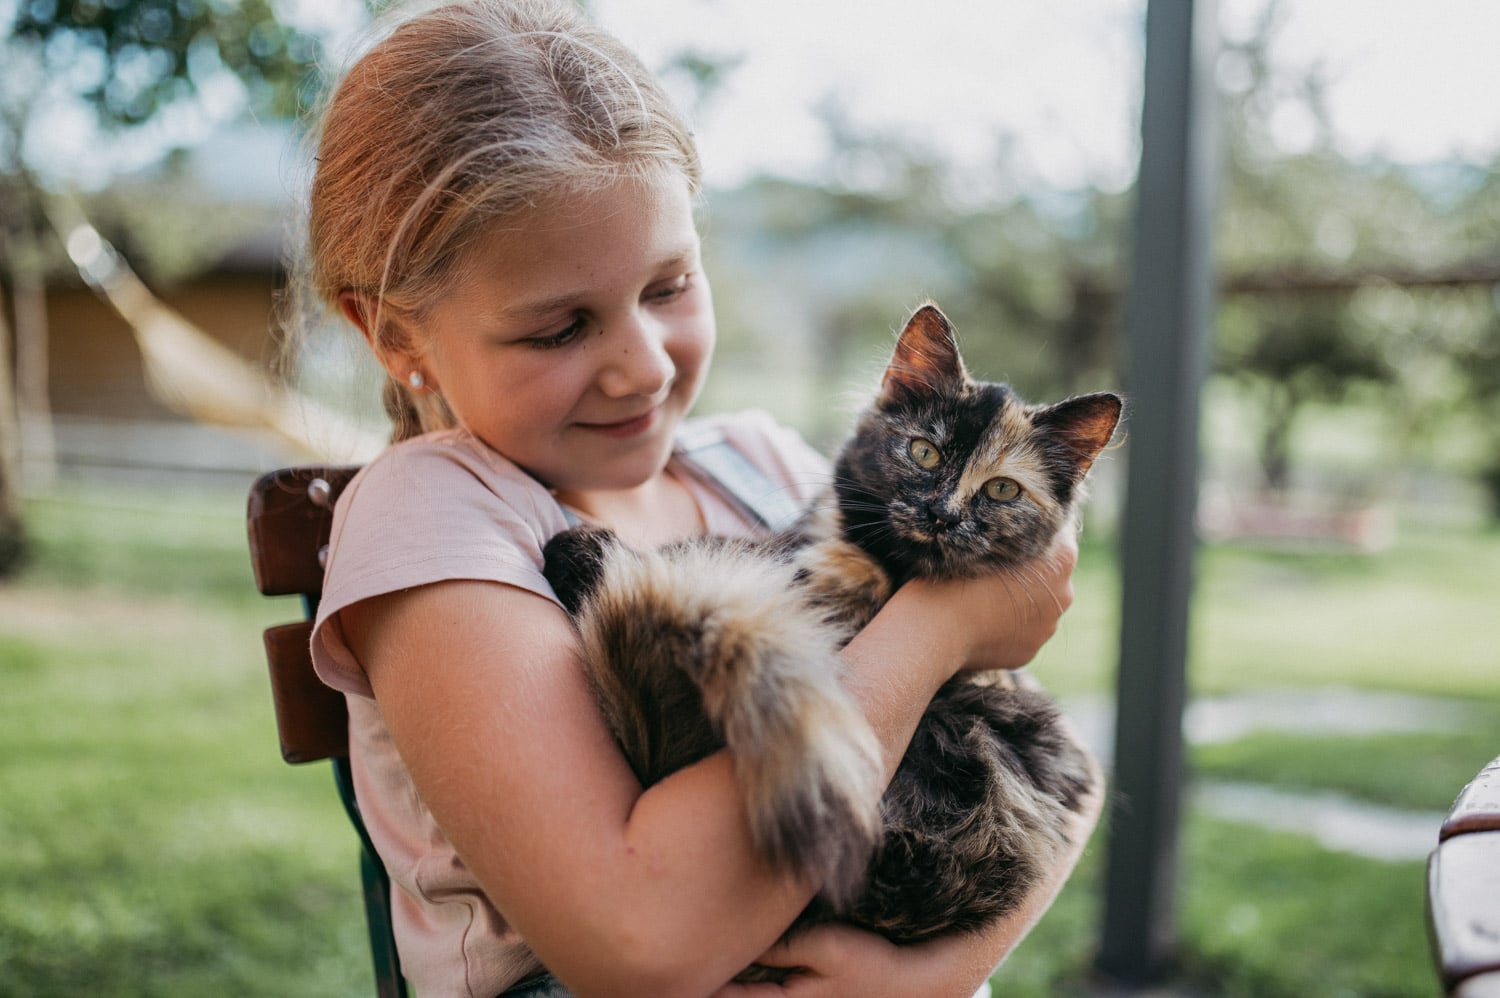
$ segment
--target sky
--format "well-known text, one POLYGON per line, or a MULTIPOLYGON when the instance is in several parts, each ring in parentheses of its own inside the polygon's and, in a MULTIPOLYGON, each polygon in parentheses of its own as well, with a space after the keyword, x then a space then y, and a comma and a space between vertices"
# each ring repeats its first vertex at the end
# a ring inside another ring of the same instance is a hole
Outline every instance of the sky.
MULTIPOLYGON (((1018 180, 1067 190, 1089 185, 1118 190, 1130 184, 1136 164, 1145 0, 588 0, 594 15, 657 68, 685 49, 738 61, 723 88, 692 112, 710 186, 731 186, 762 171, 811 179, 827 164, 828 144, 816 112, 832 101, 854 125, 934 150, 978 177, 990 174, 1002 136, 1012 137, 1009 156, 1018 180)), ((1500 0, 1283 0, 1285 21, 1274 51, 1289 66, 1321 65, 1328 74, 1335 129, 1344 152, 1419 164, 1456 158, 1491 163, 1500 147, 1500 0)), ((151 133, 106 158, 75 108, 59 107, 29 147, 43 168, 96 187, 120 169, 144 165, 161 145, 151 133)), ((157 132, 213 141, 233 154, 211 157, 231 169, 265 169, 245 142, 222 127, 237 115, 243 93, 228 85, 209 95, 202 111, 152 125, 157 132)), ((1244 35, 1269 0, 1219 0, 1220 22, 1228 36, 1244 35)), ((302 19, 337 24, 337 12, 358 9, 354 0, 284 0, 302 19)), ((1297 151, 1311 135, 1307 120, 1291 109, 1274 120, 1276 138, 1286 151, 1297 151)), ((0 0, 0 15, 13 10, 16 0, 0 0)), ((280 174, 263 178, 269 185, 288 182, 280 174)), ((690 89, 678 87, 684 104, 692 103, 690 89)))
MULTIPOLYGON (((899 129, 961 163, 980 165, 992 159, 1000 133, 1016 137, 1015 153, 1029 175, 1067 189, 1090 183, 1116 189, 1128 184, 1136 167, 1144 0, 598 0, 591 0, 595 15, 656 67, 681 48, 742 59, 722 92, 695 116, 710 183, 731 184, 760 170, 804 176, 820 164, 827 150, 814 110, 831 97, 854 122, 879 130, 899 129)), ((1500 146, 1500 3, 1495 0, 1286 0, 1276 57, 1291 66, 1321 65, 1328 72, 1335 129, 1344 151, 1417 164, 1458 157, 1489 162, 1500 146)), ((1220 0, 1220 21, 1227 35, 1245 35, 1267 0, 1220 0)), ((1291 152, 1308 140, 1307 122, 1290 112, 1275 121, 1277 140, 1291 152)))
POLYGON ((592 0, 594 14, 654 66, 684 47, 744 59, 695 122, 710 182, 730 184, 759 170, 804 175, 826 160, 826 137, 815 115, 819 105, 832 97, 855 124, 877 130, 901 129, 914 141, 937 148, 962 164, 993 159, 1001 129, 1023 137, 1023 158, 1036 173, 1068 186, 1099 177, 1127 183, 1133 166, 1131 104, 1137 97, 1140 56, 1140 0, 1049 0, 1045 2, 930 0, 592 0))

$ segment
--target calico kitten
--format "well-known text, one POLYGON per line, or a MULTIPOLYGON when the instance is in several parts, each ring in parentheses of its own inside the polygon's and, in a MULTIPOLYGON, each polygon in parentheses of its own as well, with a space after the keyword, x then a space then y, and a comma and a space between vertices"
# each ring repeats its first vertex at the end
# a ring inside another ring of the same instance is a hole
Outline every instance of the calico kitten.
POLYGON ((1063 733, 1052 701, 1003 674, 960 674, 942 688, 925 713, 892 782, 882 789, 879 745, 840 681, 839 650, 907 579, 971 577, 996 571, 1023 574, 1070 522, 1086 471, 1113 434, 1123 403, 1113 394, 1086 395, 1048 406, 1027 405, 1003 384, 976 382, 965 371, 951 327, 935 305, 920 308, 904 328, 875 399, 838 455, 830 493, 789 530, 760 543, 706 537, 652 551, 631 551, 604 529, 576 527, 548 542, 545 572, 579 629, 583 657, 612 730, 641 780, 647 785, 725 745, 731 750, 755 845, 765 858, 824 886, 803 919, 840 919, 906 943, 980 926, 1012 909, 1064 849, 1066 822, 1091 784, 1089 762, 1063 733))

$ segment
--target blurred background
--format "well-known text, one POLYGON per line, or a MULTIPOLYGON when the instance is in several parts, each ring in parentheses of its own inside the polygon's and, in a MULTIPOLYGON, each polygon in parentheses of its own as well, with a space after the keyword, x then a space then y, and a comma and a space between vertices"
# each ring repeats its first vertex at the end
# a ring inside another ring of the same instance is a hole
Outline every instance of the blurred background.
MULTIPOLYGON (((278 758, 258 631, 300 612, 254 595, 243 535, 244 492, 257 472, 305 460, 363 461, 383 438, 376 374, 350 332, 317 320, 286 350, 281 318, 308 165, 299 138, 309 107, 371 14, 362 0, 0 0, 0 842, 0 995, 367 994, 371 989, 352 839, 323 768, 287 769, 278 758)), ((1191 775, 1183 823, 1178 958, 1161 994, 1434 996, 1422 914, 1423 864, 1442 813, 1465 782, 1500 751, 1500 638, 1494 622, 1500 560, 1500 123, 1500 9, 1486 0, 1219 0, 1222 177, 1214 238, 1218 284, 1203 410, 1198 557, 1184 732, 1191 775)), ((591 0, 590 11, 657 68, 694 121, 708 173, 701 220, 719 315, 720 351, 701 409, 766 407, 826 449, 836 443, 911 307, 931 296, 955 319, 971 371, 1039 399, 1124 384, 1123 310, 1139 147, 1145 0, 1061 0, 1048 4, 646 0, 591 0)), ((1097 464, 1074 609, 1033 670, 1108 755, 1121 596, 1114 536, 1128 445, 1097 464)), ((998 995, 1094 995, 1104 829, 1052 913, 994 978, 998 995)))

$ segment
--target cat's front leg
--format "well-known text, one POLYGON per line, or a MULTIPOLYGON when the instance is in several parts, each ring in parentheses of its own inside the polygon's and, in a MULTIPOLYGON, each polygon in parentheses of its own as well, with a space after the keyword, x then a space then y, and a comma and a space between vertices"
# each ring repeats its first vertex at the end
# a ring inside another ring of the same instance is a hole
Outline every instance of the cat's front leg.
POLYGON ((793 561, 798 588, 809 606, 841 634, 843 642, 847 642, 871 620, 891 595, 891 583, 888 575, 870 555, 856 545, 840 539, 830 539, 814 543, 796 552, 793 561))

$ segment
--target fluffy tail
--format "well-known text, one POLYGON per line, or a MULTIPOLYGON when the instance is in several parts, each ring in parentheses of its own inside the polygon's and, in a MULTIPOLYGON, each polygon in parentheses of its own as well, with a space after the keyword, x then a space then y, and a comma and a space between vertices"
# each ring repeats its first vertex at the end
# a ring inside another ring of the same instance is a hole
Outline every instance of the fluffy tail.
MULTIPOLYGON (((754 845, 763 859, 821 885, 824 898, 838 908, 855 897, 880 832, 881 748, 863 715, 839 680, 838 637, 798 598, 788 566, 775 564, 739 545, 697 543, 650 552, 633 552, 617 544, 605 555, 599 583, 577 616, 586 656, 623 746, 639 771, 656 768, 639 760, 672 754, 660 744, 705 721, 713 739, 731 751, 754 845), (701 718, 686 717, 682 699, 666 692, 685 677, 701 707, 701 718)), ((693 760, 671 760, 672 769, 693 760)))

